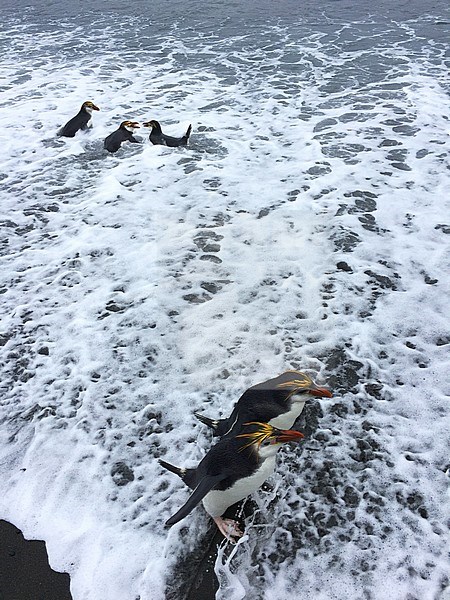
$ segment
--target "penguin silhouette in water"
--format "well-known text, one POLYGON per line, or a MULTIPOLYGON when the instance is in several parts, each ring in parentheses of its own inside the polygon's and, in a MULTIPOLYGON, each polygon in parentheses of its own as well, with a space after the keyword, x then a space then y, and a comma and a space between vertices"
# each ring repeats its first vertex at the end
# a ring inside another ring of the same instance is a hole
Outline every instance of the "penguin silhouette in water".
POLYGON ((58 131, 58 135, 64 137, 74 137, 79 130, 85 130, 93 125, 90 123, 92 112, 101 110, 97 106, 90 101, 85 101, 82 105, 78 114, 71 119, 58 131))
POLYGON ((189 125, 186 132, 183 136, 178 138, 173 136, 165 135, 162 131, 161 126, 159 122, 155 120, 148 121, 150 122, 143 123, 143 126, 151 128, 151 132, 149 138, 152 144, 157 145, 164 145, 169 147, 173 147, 186 146, 188 142, 191 132, 193 126, 189 125))
POLYGON ((167 521, 165 526, 171 526, 184 519, 201 501, 208 514, 212 517, 222 534, 231 541, 233 537, 242 537, 242 532, 235 521, 222 518, 226 509, 258 489, 275 470, 277 450, 286 442, 301 442, 304 437, 301 432, 293 430, 280 430, 266 423, 251 422, 244 423, 238 435, 223 438, 211 448, 196 468, 181 468, 159 459, 161 466, 179 476, 193 491, 186 503, 172 516, 167 521))
POLYGON ((238 432, 245 421, 253 421, 266 422, 275 427, 289 429, 300 415, 307 401, 313 398, 329 398, 333 396, 329 389, 317 385, 307 374, 299 371, 292 370, 256 385, 246 390, 236 403, 229 417, 221 419, 213 419, 196 412, 195 416, 202 422, 213 429, 213 435, 218 436, 232 435, 238 432))
POLYGON ((137 122, 127 121, 123 121, 120 125, 118 129, 105 138, 104 143, 104 147, 108 152, 114 153, 120 149, 122 143, 127 141, 133 143, 140 143, 133 135, 134 131, 140 127, 137 122))

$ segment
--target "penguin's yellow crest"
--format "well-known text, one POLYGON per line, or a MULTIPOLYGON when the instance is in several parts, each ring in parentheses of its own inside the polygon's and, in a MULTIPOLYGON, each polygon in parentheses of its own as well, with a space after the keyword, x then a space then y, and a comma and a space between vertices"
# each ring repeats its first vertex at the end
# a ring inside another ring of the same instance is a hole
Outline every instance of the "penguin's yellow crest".
POLYGON ((267 423, 255 422, 248 422, 243 425, 254 425, 258 427, 255 431, 247 433, 237 435, 236 438, 248 438, 249 442, 245 445, 240 448, 239 452, 250 446, 255 445, 259 448, 260 445, 266 440, 273 436, 274 430, 272 426, 267 423))

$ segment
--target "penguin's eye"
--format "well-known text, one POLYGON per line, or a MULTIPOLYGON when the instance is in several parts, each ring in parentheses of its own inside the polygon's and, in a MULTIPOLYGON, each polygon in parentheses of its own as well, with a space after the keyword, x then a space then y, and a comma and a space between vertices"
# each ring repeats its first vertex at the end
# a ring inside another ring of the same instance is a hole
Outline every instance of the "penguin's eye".
POLYGON ((292 396, 295 397, 306 395, 310 393, 310 390, 306 389, 298 389, 297 391, 296 389, 292 396))
POLYGON ((261 446, 264 447, 266 447, 275 443, 275 439, 271 438, 266 438, 261 442, 261 446))

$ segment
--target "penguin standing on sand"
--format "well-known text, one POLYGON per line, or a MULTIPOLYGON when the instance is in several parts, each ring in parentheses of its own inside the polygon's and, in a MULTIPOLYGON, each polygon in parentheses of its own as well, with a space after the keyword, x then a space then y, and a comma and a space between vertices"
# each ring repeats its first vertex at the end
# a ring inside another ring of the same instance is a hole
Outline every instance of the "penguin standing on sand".
POLYGON ((178 512, 166 521, 166 525, 171 526, 183 519, 202 501, 206 510, 214 520, 222 534, 231 541, 233 537, 242 537, 243 533, 236 522, 230 519, 223 519, 222 516, 226 509, 258 489, 274 471, 277 451, 281 444, 292 441, 299 442, 305 437, 298 431, 277 429, 266 423, 250 422, 242 425, 241 432, 237 435, 223 438, 214 446, 209 451, 196 468, 187 469, 176 467, 162 460, 159 461, 162 466, 180 477, 193 491, 188 500, 178 512))
POLYGON ((76 133, 80 130, 84 130, 92 126, 90 122, 92 113, 94 111, 98 111, 100 110, 96 105, 89 101, 85 101, 82 105, 78 114, 71 119, 59 130, 58 135, 65 137, 74 137, 76 133))
POLYGON ((145 123, 144 122, 142 126, 151 128, 149 139, 154 145, 163 145, 173 147, 186 146, 188 142, 191 132, 193 126, 189 125, 186 132, 183 136, 178 138, 173 136, 165 135, 162 131, 161 126, 159 122, 155 120, 150 121, 145 123))
POLYGON ((309 376, 299 371, 287 371, 279 376, 258 384, 248 389, 238 400, 230 416, 224 419, 211 419, 198 413, 194 413, 199 420, 213 429, 213 435, 219 436, 232 435, 236 434, 244 423, 248 421, 258 421, 268 423, 273 426, 284 429, 289 429, 300 415, 307 400, 313 397, 332 397, 331 392, 326 388, 317 386, 309 376))
POLYGON ((120 149, 122 143, 128 141, 132 143, 140 143, 133 135, 134 131, 140 127, 137 122, 127 121, 123 121, 120 125, 118 129, 105 138, 104 143, 104 147, 108 152, 114 153, 120 149))

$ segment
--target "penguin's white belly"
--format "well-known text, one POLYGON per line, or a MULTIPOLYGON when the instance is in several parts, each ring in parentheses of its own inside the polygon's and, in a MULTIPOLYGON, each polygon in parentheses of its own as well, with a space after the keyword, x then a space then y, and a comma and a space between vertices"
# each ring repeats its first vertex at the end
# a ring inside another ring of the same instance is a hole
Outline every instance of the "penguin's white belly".
POLYGON ((265 461, 263 461, 258 470, 249 477, 237 480, 229 489, 221 491, 213 490, 206 495, 202 502, 207 512, 213 517, 221 516, 229 506, 241 500, 259 488, 264 482, 269 477, 273 474, 275 468, 276 456, 269 456, 265 461))
POLYGON ((269 424, 279 429, 290 429, 293 425, 302 412, 306 402, 305 400, 298 402, 293 402, 291 408, 288 412, 278 416, 270 420, 269 424))

